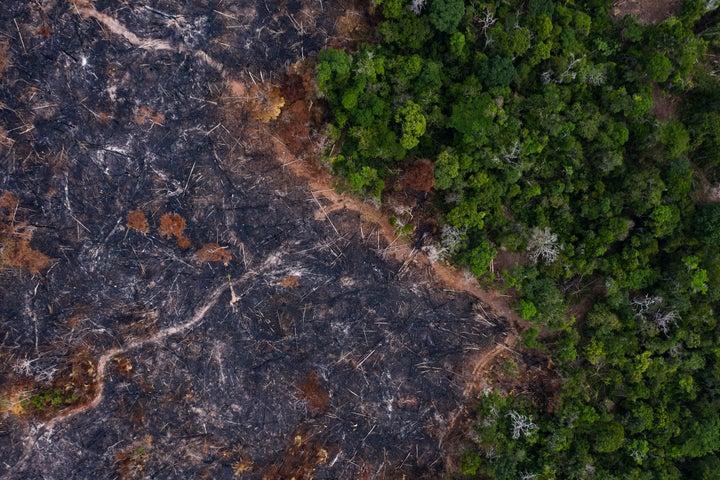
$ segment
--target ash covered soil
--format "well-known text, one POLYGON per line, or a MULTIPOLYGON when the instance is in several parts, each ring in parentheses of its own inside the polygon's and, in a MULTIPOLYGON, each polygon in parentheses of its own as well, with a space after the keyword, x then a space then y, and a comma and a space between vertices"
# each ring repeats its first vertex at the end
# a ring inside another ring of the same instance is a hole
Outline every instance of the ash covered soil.
POLYGON ((284 166, 290 160, 272 147, 280 140, 306 156, 323 149, 323 137, 310 123, 322 115, 307 100, 311 93, 309 74, 296 62, 313 57, 326 43, 342 44, 346 36, 361 34, 362 7, 328 2, 120 1, 4 0, 0 14, 0 477, 9 479, 194 478, 437 478, 448 467, 449 438, 468 407, 469 360, 501 343, 508 328, 470 294, 445 288, 429 271, 395 259, 379 230, 356 211, 335 207, 284 166))

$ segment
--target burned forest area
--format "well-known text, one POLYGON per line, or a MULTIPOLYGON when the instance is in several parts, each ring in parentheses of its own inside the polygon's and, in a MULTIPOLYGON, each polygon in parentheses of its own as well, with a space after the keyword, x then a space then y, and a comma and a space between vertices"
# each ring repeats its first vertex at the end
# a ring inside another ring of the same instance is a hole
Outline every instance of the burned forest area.
POLYGON ((341 45, 367 33, 361 23, 367 6, 318 0, 296 2, 215 0, 175 1, 3 0, 0 15, 0 477, 5 479, 218 478, 278 479, 439 478, 452 462, 452 437, 472 407, 473 363, 503 342, 509 329, 503 314, 495 314, 474 295, 444 283, 406 238, 389 239, 375 219, 377 208, 357 202, 366 212, 336 203, 337 192, 318 190, 296 171, 304 164, 308 171, 326 146, 319 102, 313 102, 312 58, 326 45, 341 45))

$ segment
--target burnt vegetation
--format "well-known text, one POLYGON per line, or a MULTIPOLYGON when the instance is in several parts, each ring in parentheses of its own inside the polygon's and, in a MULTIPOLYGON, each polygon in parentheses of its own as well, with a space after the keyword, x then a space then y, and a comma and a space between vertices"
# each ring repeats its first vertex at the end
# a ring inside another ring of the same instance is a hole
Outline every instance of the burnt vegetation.
POLYGON ((0 153, 2 160, 0 186, 0 477, 11 479, 40 478, 438 478, 453 447, 444 444, 463 414, 471 374, 465 360, 504 340, 508 325, 466 292, 443 289, 430 270, 413 269, 411 259, 398 263, 378 227, 356 212, 336 207, 285 168, 297 159, 308 159, 329 145, 316 121, 323 115, 312 103, 312 71, 296 63, 313 56, 326 44, 349 45, 350 35, 367 35, 364 6, 323 2, 153 2, 146 4, 51 0, 46 2, 6 1, 0 11, 0 153), (274 132, 273 125, 293 125, 274 132))

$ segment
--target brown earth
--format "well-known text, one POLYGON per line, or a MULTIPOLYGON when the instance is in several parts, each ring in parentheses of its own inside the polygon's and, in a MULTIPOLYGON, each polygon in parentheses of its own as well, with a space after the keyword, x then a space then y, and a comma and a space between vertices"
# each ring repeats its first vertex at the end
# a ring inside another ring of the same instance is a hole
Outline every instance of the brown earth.
POLYGON ((658 23, 680 12, 682 5, 682 0, 620 0, 613 4, 611 12, 614 17, 621 17, 627 15, 635 16, 640 22, 645 24, 658 23))
POLYGON ((660 120, 665 121, 671 120, 675 115, 677 111, 679 100, 666 92, 663 92, 657 84, 653 84, 653 104, 650 110, 650 113, 660 120))

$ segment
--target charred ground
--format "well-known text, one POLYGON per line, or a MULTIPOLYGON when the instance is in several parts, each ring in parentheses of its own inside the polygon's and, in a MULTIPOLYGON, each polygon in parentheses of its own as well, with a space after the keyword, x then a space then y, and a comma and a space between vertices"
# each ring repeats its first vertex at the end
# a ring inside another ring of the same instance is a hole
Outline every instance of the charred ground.
MULTIPOLYGON (((289 112, 303 87, 301 75, 286 76, 295 62, 312 56, 324 45, 362 29, 354 19, 363 9, 329 2, 154 2, 22 1, 4 1, 0 17, 3 56, 9 66, 0 73, 1 201, 0 344, 1 365, 0 476, 5 478, 367 478, 435 477, 445 469, 444 440, 467 400, 468 360, 504 337, 505 323, 479 308, 473 295, 443 288, 429 272, 395 260, 381 231, 352 210, 324 208, 328 202, 285 168, 269 137, 275 132, 262 119, 287 127, 294 122, 274 116, 286 105, 289 112)), ((282 140, 310 149, 322 136, 307 125, 316 112, 282 140)))

